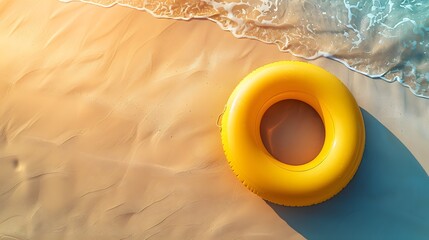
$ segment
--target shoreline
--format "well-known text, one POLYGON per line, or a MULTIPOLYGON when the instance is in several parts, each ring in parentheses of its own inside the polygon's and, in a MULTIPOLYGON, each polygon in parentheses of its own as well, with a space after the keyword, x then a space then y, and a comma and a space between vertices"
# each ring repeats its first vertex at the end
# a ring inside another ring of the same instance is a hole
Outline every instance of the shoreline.
POLYGON ((361 74, 366 77, 376 80, 382 80, 388 83, 392 83, 396 82, 400 84, 418 98, 429 99, 429 96, 418 95, 411 87, 410 85, 404 84, 395 78, 390 80, 384 77, 387 72, 379 74, 369 74, 352 67, 344 60, 337 58, 326 52, 318 51, 315 55, 307 57, 293 52, 288 49, 284 51, 278 46, 276 42, 268 42, 258 38, 251 36, 243 36, 237 35, 233 32, 222 26, 220 22, 210 17, 210 15, 205 16, 177 17, 169 17, 158 14, 151 10, 144 7, 138 7, 125 3, 117 2, 113 2, 108 5, 104 5, 99 3, 89 1, 79 0, 59 0, 60 2, 69 3, 82 3, 89 4, 100 7, 105 8, 112 8, 116 6, 121 7, 129 8, 149 14, 154 17, 160 19, 166 19, 182 21, 203 20, 210 21, 216 24, 220 28, 225 31, 233 35, 235 38, 240 39, 256 40, 262 43, 276 46, 278 50, 283 53, 289 54, 302 60, 308 62, 316 60, 320 58, 325 58, 333 61, 338 62, 345 66, 349 70, 361 74))

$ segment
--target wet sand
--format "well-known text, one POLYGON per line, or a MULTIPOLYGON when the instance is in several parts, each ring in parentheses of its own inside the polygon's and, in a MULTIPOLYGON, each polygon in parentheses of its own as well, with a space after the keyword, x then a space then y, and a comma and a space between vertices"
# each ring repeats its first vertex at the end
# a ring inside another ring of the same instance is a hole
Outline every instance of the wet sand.
MULTIPOLYGON (((0 207, 0 232, 2 238, 42 239, 231 239, 238 236, 242 239, 302 239, 301 235, 291 227, 264 201, 243 187, 230 170, 223 153, 217 119, 234 87, 251 70, 273 61, 298 59, 288 54, 279 52, 276 47, 253 40, 237 39, 211 22, 202 20, 182 21, 157 19, 146 13, 128 8, 117 6, 108 9, 81 3, 63 3, 53 0, 38 1, 11 0, 0 3, 0 131, 0 207)), ((414 96, 399 84, 373 80, 348 70, 340 64, 326 59, 319 59, 312 62, 323 67, 341 79, 355 96, 359 105, 373 115, 400 139, 425 169, 429 172, 429 129, 426 124, 429 117, 429 101, 414 96)))

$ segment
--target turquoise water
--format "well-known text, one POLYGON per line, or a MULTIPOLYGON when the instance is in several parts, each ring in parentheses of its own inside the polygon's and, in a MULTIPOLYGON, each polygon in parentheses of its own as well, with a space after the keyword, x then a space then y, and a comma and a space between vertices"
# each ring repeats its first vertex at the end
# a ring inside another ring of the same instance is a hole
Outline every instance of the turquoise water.
POLYGON ((276 0, 149 0, 142 1, 108 0, 97 0, 93 1, 81 0, 104 6, 123 5, 146 11, 158 17, 181 19, 203 18, 214 21, 237 37, 250 38, 277 45, 280 51, 284 51, 308 59, 327 57, 341 62, 348 67, 353 70, 374 78, 379 78, 389 81, 397 81, 410 89, 417 96, 429 98, 429 1, 419 0, 314 0, 286 1, 276 0))

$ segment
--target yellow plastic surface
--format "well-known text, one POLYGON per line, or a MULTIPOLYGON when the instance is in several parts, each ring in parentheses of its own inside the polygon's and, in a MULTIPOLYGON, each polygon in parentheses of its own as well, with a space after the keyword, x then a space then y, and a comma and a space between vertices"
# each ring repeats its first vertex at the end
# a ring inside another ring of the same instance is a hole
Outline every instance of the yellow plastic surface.
POLYGON ((340 80, 333 75, 321 68, 308 63, 291 61, 283 61, 266 65, 254 71, 244 78, 232 93, 227 103, 221 122, 221 131, 223 147, 229 164, 239 179, 252 191, 264 199, 278 204, 290 206, 306 206, 322 202, 332 197, 344 188, 353 177, 361 161, 365 140, 365 135, 363 119, 359 108, 353 96, 340 80), (294 99, 302 101, 313 107, 319 114, 325 126, 325 142, 319 154, 311 161, 302 165, 289 165, 281 162, 272 157, 262 142, 260 134, 260 125, 262 117, 266 110, 275 103, 288 99, 294 99))

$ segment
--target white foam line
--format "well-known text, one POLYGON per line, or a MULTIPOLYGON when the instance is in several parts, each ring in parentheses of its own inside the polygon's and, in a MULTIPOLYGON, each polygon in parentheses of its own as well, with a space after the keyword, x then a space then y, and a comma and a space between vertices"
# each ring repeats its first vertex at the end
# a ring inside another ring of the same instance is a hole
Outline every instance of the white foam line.
MULTIPOLYGON (((388 79, 383 76, 387 73, 377 74, 372 74, 366 73, 362 71, 352 67, 344 60, 335 57, 327 52, 319 51, 312 56, 306 56, 298 54, 293 52, 289 49, 284 49, 277 43, 281 42, 279 40, 273 41, 265 41, 256 37, 252 36, 247 36, 242 34, 238 34, 230 28, 222 26, 222 23, 211 18, 214 15, 204 16, 192 16, 187 18, 183 17, 171 17, 159 15, 156 14, 152 11, 143 7, 140 8, 124 3, 113 2, 113 4, 105 5, 84 0, 58 0, 65 3, 76 2, 82 2, 91 4, 106 8, 114 7, 114 5, 118 5, 146 12, 157 18, 165 19, 169 19, 182 20, 188 21, 192 19, 207 19, 211 21, 216 23, 222 30, 227 31, 233 34, 233 36, 239 39, 244 38, 257 40, 264 43, 277 45, 279 51, 291 54, 291 55, 308 60, 314 60, 323 57, 336 61, 342 64, 352 71, 356 72, 371 78, 376 79, 380 79, 385 81, 389 83, 398 82, 402 85, 410 90, 415 96, 426 99, 429 99, 429 95, 425 96, 416 92, 410 85, 400 81, 395 77, 392 79, 388 79)), ((405 18, 400 23, 396 24, 393 28, 405 22, 413 22, 409 19, 405 18)), ((286 37, 285 47, 289 46, 288 45, 286 37)), ((144 2, 143 6, 146 4, 144 2)))

